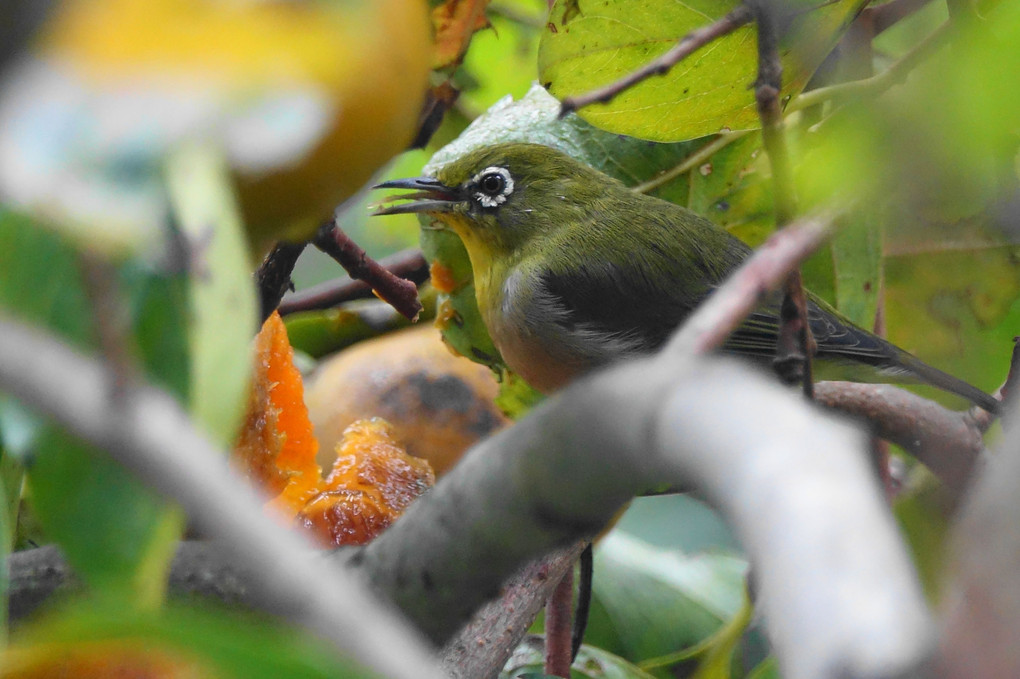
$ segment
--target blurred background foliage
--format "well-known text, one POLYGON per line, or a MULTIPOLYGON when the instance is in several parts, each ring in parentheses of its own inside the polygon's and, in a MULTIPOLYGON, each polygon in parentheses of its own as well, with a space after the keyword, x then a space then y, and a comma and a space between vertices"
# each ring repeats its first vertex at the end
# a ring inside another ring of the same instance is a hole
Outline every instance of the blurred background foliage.
MULTIPOLYGON (((0 305, 5 313, 33 322, 90 351, 103 352, 102 325, 114 319, 131 364, 178 397, 219 442, 234 438, 248 389, 247 344, 257 325, 250 269, 275 239, 306 236, 338 206, 342 227, 375 257, 420 245, 449 272, 449 284, 429 293, 447 345, 498 366, 498 358, 477 317, 465 254, 450 234, 423 229, 411 214, 369 220, 366 182, 420 174, 477 145, 520 138, 551 144, 639 189, 688 206, 756 245, 774 229, 768 170, 753 109, 754 29, 750 25, 614 101, 559 118, 557 99, 603 85, 669 48, 678 37, 735 8, 734 0, 614 0, 607 2, 525 0, 270 2, 72 0, 48 3, 7 4, 0 78, 0 305), (448 108, 423 148, 402 152, 419 133, 423 103, 446 96, 448 108)), ((991 391, 1002 381, 1020 321, 1020 249, 1018 159, 1020 5, 986 0, 950 25, 945 3, 933 0, 883 30, 864 22, 878 3, 798 1, 784 37, 784 101, 801 209, 845 208, 840 233, 805 266, 806 283, 862 326, 881 320, 890 339, 931 363, 991 391)), ((163 605, 167 560, 184 527, 181 516, 111 462, 5 396, 0 403, 3 550, 57 542, 90 588, 90 596, 66 603, 18 632, 4 662, 38 675, 47 643, 75 649, 83 668, 115 659, 160 664, 162 675, 254 676, 359 676, 304 638, 222 612, 163 605)), ((578 676, 777 676, 759 629, 745 622, 746 561, 721 519, 695 498, 674 496, 638 499, 596 550, 594 608, 578 676)), ((451 386, 470 383, 473 397, 489 401, 497 388, 485 371, 463 378, 444 366, 424 380, 416 358, 432 349, 360 348, 353 377, 324 354, 400 325, 373 301, 292 316, 288 323, 308 371, 321 362, 315 393, 341 393, 377 370, 404 385, 405 411, 444 419, 451 386), (424 390, 443 379, 448 391, 424 390)), ((930 595, 936 599, 948 506, 935 482, 906 458, 897 510, 930 595)), ((447 455, 483 434, 477 420, 449 418, 441 434, 408 424, 409 435, 447 455)), ((292 277, 299 290, 340 275, 333 261, 309 248, 292 277)), ((522 413, 533 398, 514 382, 503 398, 522 413)), ((513 673, 537 671, 523 646, 513 673)), ((339 416, 326 408, 316 416, 323 423, 339 416)))

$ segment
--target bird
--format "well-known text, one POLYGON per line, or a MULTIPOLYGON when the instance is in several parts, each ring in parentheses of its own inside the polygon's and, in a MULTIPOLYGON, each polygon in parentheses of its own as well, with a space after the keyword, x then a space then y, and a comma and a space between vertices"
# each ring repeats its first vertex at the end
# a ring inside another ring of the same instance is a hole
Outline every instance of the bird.
MULTIPOLYGON (((675 330, 753 251, 746 244, 708 219, 680 205, 633 191, 621 182, 547 145, 507 142, 477 148, 444 165, 431 176, 385 181, 374 188, 411 190, 392 198, 410 200, 378 209, 375 214, 425 213, 461 237, 472 265, 478 305, 484 323, 508 367, 541 392, 550 394, 591 370, 628 357, 655 352, 675 330)), ((994 414, 999 411, 999 400, 964 381, 928 365, 905 350, 852 323, 817 296, 808 292, 807 319, 817 345, 815 358, 860 381, 922 382, 958 395, 994 414)), ((775 356, 779 327, 780 293, 772 293, 730 336, 720 350, 764 363, 775 356)))

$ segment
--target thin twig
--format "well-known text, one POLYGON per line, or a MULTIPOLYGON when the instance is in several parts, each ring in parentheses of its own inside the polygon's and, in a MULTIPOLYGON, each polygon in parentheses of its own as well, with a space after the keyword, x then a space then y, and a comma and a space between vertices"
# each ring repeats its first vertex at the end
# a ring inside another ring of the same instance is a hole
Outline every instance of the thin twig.
MULTIPOLYGON (((303 290, 286 295, 280 303, 278 309, 281 315, 305 311, 311 311, 331 308, 346 302, 371 296, 373 290, 366 282, 343 276, 303 290)), ((429 274, 428 265, 420 249, 407 249, 379 260, 379 264, 395 276, 411 281, 417 285, 427 281, 429 274)))
POLYGON ((324 224, 318 231, 313 241, 316 247, 336 260, 353 278, 365 281, 376 293, 382 299, 393 306, 399 313, 412 320, 416 319, 422 308, 417 296, 417 287, 411 282, 393 275, 371 258, 343 232, 334 219, 324 224))
POLYGON ((327 564, 326 560, 311 558, 313 546, 264 516, 261 499, 229 467, 226 455, 201 434, 173 397, 149 385, 132 383, 126 397, 115 404, 103 396, 109 377, 108 368, 53 337, 0 316, 0 388, 57 421, 75 435, 106 452, 158 492, 178 502, 206 533, 219 539, 250 570, 266 609, 284 616, 380 674, 411 679, 440 677, 434 657, 418 635, 392 608, 376 598, 350 573, 327 564))
MULTIPOLYGON (((772 0, 754 0, 751 4, 758 29, 758 76, 755 83, 755 97, 762 126, 762 139, 772 170, 773 192, 777 229, 786 226, 796 212, 792 175, 783 129, 783 121, 779 98, 781 92, 782 70, 778 49, 778 29, 772 0)), ((784 288, 784 296, 780 311, 780 323, 775 364, 778 374, 789 382, 802 382, 805 397, 812 398, 813 384, 811 358, 814 352, 814 343, 807 320, 807 303, 799 269, 788 274, 784 288)))
POLYGON ((571 567, 565 574, 547 601, 545 609, 545 674, 569 679, 571 662, 571 636, 573 613, 573 571, 571 567))
POLYGON ((721 134, 685 158, 681 163, 657 176, 633 187, 632 190, 639 193, 647 193, 654 190, 707 161, 711 157, 725 147, 750 133, 750 129, 741 131, 731 132, 721 134))
POLYGON ((813 398, 813 381, 812 359, 816 347, 807 319, 807 299, 804 289, 800 270, 796 269, 789 274, 784 284, 784 296, 780 308, 780 320, 776 356, 774 366, 779 376, 791 383, 801 382, 804 395, 809 399, 813 398))
POLYGON ((864 97, 875 97, 897 84, 901 83, 917 65, 930 56, 948 42, 951 26, 947 21, 929 35, 911 51, 883 71, 869 78, 819 88, 803 93, 791 101, 786 108, 787 114, 827 102, 834 99, 852 100, 864 97))
POLYGON ((633 86, 652 76, 665 74, 676 64, 699 49, 750 22, 753 16, 747 5, 740 5, 719 20, 690 32, 682 38, 673 48, 636 70, 614 82, 600 88, 575 96, 565 98, 561 103, 560 116, 564 116, 569 113, 594 103, 606 103, 633 86))

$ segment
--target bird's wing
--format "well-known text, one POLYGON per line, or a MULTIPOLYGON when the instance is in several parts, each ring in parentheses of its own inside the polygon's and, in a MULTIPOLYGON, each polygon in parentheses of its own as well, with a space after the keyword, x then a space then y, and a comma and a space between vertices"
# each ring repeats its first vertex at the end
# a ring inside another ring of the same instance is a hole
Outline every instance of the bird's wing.
POLYGON ((661 282, 646 275, 648 262, 586 261, 568 271, 545 269, 535 274, 532 298, 536 311, 533 317, 555 325, 552 331, 570 346, 572 352, 585 355, 587 363, 600 364, 628 355, 648 353, 658 348, 691 311, 691 306, 671 290, 664 290, 661 284, 673 282, 668 276, 661 282))
MULTIPOLYGON (((881 367, 887 365, 896 353, 890 344, 875 335, 853 325, 817 299, 808 299, 808 321, 818 349, 817 355, 824 358, 849 360, 881 367)), ((773 295, 765 304, 751 314, 724 344, 724 349, 731 352, 764 359, 774 357, 779 329, 779 295, 773 295)))

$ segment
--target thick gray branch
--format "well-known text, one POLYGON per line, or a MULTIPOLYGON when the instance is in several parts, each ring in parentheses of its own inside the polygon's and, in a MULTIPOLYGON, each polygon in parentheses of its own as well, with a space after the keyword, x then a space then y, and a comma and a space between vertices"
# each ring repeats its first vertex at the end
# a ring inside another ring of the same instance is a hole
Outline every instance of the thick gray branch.
POLYGON ((696 487, 726 515, 742 537, 760 581, 761 604, 786 677, 885 676, 919 663, 930 642, 928 614, 909 560, 867 462, 863 434, 811 407, 770 381, 728 362, 694 365, 673 355, 634 362, 583 380, 542 405, 514 427, 476 446, 467 457, 404 517, 360 554, 357 560, 381 591, 389 596, 437 643, 443 643, 519 564, 551 548, 596 531, 634 494, 667 484, 696 487))
POLYGON ((101 364, 84 356, 50 336, 0 316, 0 388, 55 419, 73 433, 111 455, 155 489, 175 500, 211 535, 218 537, 250 571, 267 609, 284 616, 334 644, 338 650, 386 676, 413 679, 440 676, 435 660, 415 630, 387 606, 368 594, 361 583, 341 568, 331 567, 324 560, 307 558, 311 547, 293 533, 264 518, 259 497, 229 469, 225 453, 211 444, 194 426, 185 412, 167 394, 147 386, 129 386, 126 397, 110 404, 108 374, 101 364))
POLYGON ((815 398, 820 404, 862 419, 877 436, 897 444, 927 467, 956 495, 960 495, 969 483, 973 471, 985 451, 982 430, 971 411, 950 411, 939 404, 897 387, 885 384, 864 384, 845 382, 821 382, 815 385, 815 398))
POLYGON ((1012 679, 1020 675, 1020 647, 1017 643, 1017 630, 1020 624, 1020 472, 1020 400, 1011 400, 1010 412, 1005 413, 1006 435, 996 454, 990 456, 975 483, 952 534, 952 550, 949 570, 951 575, 943 600, 943 625, 941 647, 941 666, 946 676, 952 679, 1012 679))

